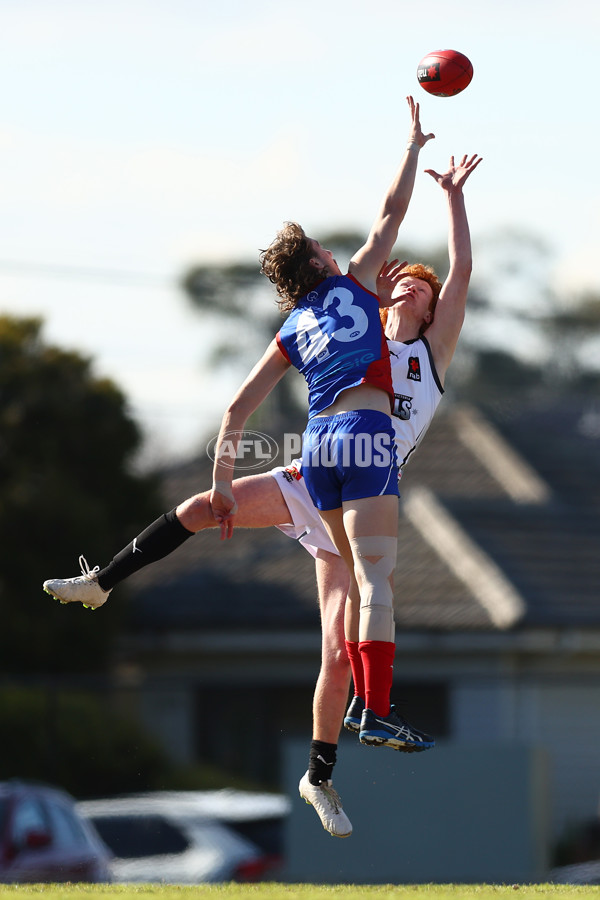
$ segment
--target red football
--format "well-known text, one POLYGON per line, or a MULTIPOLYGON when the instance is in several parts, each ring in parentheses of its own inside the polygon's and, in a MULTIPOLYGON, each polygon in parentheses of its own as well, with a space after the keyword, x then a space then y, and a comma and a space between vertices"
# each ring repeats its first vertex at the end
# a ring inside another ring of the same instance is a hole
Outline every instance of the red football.
POLYGON ((417 69, 417 78, 422 88, 431 94, 442 97, 448 97, 456 95, 465 89, 471 81, 473 76, 473 67, 469 59, 463 54, 454 50, 440 50, 427 54, 420 62, 417 69))

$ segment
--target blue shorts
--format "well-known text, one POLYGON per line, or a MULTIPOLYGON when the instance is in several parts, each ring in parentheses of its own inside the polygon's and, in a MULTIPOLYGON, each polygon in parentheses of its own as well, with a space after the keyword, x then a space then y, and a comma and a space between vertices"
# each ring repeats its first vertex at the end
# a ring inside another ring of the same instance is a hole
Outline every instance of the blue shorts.
POLYGON ((303 435, 302 462, 302 472, 307 488, 315 506, 322 511, 341 508, 342 502, 383 495, 398 495, 398 467, 394 429, 389 416, 374 410, 359 410, 326 417, 316 417, 310 420, 303 435))

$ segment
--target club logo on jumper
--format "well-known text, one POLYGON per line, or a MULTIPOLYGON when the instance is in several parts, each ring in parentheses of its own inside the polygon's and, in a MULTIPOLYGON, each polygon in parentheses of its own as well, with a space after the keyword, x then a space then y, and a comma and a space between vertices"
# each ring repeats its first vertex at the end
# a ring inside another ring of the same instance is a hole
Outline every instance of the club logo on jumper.
POLYGON ((350 351, 343 354, 339 353, 330 361, 321 367, 324 374, 342 374, 349 373, 356 369, 365 370, 370 364, 376 360, 375 354, 370 350, 364 351, 357 352, 350 351))
POLYGON ((427 82, 440 81, 440 62, 436 63, 430 63, 425 66, 419 66, 417 70, 417 78, 419 83, 427 82))
MULTIPOLYGON (((256 469, 272 464, 279 452, 279 447, 276 441, 268 435, 260 432, 252 431, 232 431, 225 434, 219 448, 218 456, 221 463, 227 467, 232 468, 256 469)), ((218 436, 211 439, 206 448, 208 457, 214 461, 218 436)))
POLYGON ((394 396, 394 403, 392 413, 394 416, 406 421, 410 419, 412 410, 413 397, 402 395, 395 393, 394 396))
POLYGON ((284 478, 289 482, 287 483, 293 483, 293 481, 299 481, 303 478, 301 471, 294 466, 290 466, 285 468, 282 473, 284 478))
POLYGON ((408 363, 408 367, 407 378, 414 381, 421 381, 420 363, 418 357, 409 357, 408 363))

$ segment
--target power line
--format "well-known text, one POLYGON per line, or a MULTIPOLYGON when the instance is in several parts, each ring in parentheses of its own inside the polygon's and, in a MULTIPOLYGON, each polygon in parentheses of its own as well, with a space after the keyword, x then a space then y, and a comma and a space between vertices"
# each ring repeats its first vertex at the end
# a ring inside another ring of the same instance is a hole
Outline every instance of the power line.
POLYGON ((163 288, 177 283, 177 278, 171 275, 163 275, 125 270, 81 266, 0 259, 0 270, 14 275, 21 276, 103 282, 109 282, 128 287, 140 287, 163 288))

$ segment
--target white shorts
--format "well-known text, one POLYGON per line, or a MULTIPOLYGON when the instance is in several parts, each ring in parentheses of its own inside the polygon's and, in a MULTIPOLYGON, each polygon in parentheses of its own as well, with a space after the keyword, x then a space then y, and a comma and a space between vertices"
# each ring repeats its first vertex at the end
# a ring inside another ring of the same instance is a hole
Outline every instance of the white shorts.
POLYGON ((275 478, 290 512, 292 522, 288 524, 283 524, 276 526, 286 535, 300 542, 311 555, 315 558, 319 549, 328 551, 338 556, 340 555, 328 534, 315 507, 306 487, 304 479, 301 474, 301 459, 296 459, 287 467, 276 467, 268 473, 275 478))

